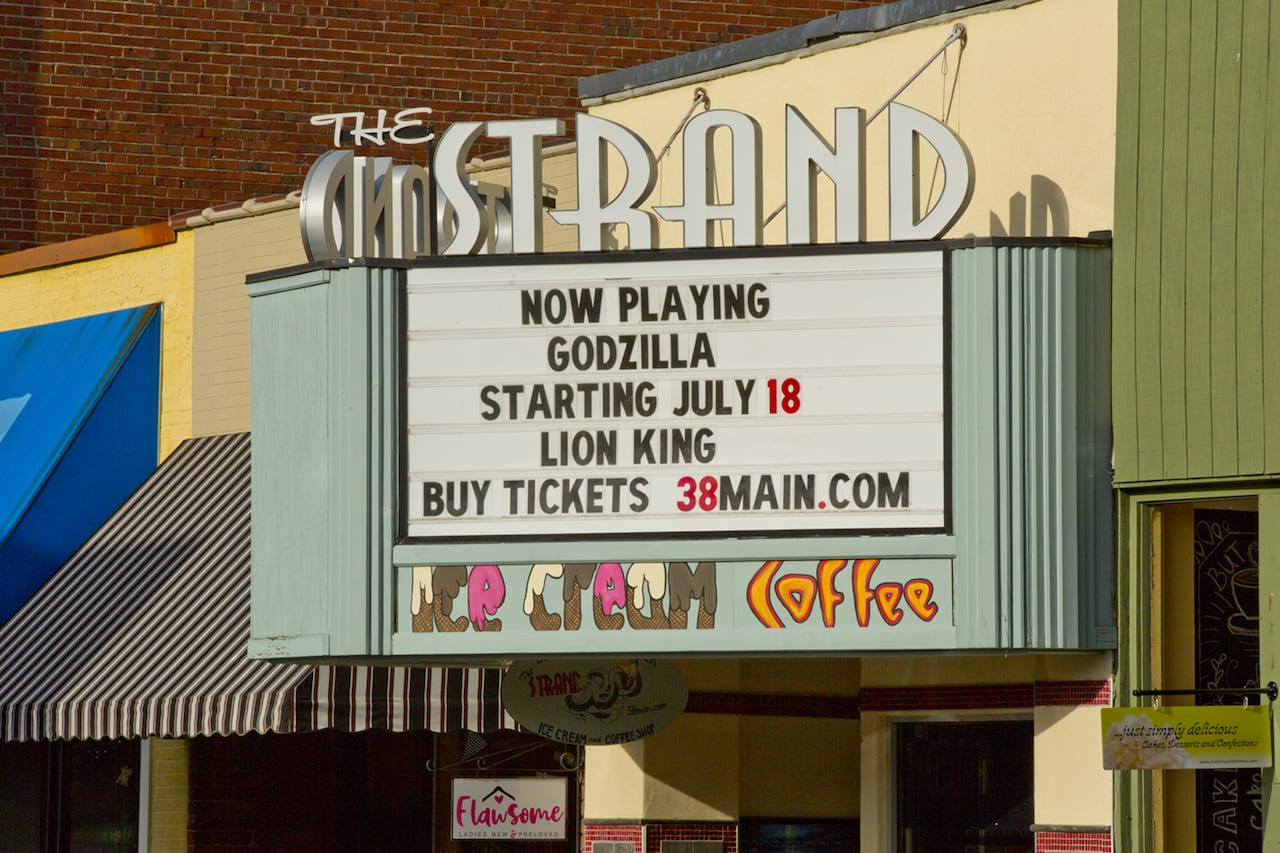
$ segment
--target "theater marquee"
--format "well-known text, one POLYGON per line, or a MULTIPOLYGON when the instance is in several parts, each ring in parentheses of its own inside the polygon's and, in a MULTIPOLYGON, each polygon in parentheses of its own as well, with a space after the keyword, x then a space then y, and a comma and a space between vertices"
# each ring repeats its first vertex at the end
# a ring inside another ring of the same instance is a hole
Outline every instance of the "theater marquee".
POLYGON ((944 254, 936 251, 766 254, 604 262, 428 266, 408 270, 407 297, 405 533, 410 537, 628 536, 791 532, 940 531, 947 525, 947 377, 944 254))

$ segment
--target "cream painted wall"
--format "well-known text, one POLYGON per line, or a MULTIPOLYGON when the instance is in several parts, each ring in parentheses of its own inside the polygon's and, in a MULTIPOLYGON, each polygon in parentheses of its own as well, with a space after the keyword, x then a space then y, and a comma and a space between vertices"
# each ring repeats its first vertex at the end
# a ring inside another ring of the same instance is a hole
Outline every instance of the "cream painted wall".
POLYGON ((747 817, 856 818, 859 814, 860 782, 859 754, 861 734, 859 720, 745 716, 739 718, 740 744, 739 816, 747 817))
POLYGON ((154 738, 150 742, 151 762, 150 767, 149 826, 147 827, 150 853, 180 853, 188 849, 188 818, 189 814, 188 783, 189 754, 187 740, 154 738))
POLYGON ((885 687, 923 685, 1026 683, 1036 681, 1105 680, 1111 676, 1111 657, 1109 653, 1011 654, 977 656, 950 655, 889 657, 868 658, 862 661, 862 680, 866 687, 885 687))
POLYGON ((192 230, 195 242, 195 322, 192 346, 193 392, 193 434, 204 435, 250 430, 249 306, 245 283, 245 276, 307 262, 301 241, 297 209, 290 209, 269 214, 226 220, 192 230))
POLYGON ((641 819, 644 815, 644 794, 646 786, 644 767, 646 748, 652 737, 638 742, 623 745, 586 747, 584 760, 583 815, 585 820, 600 819, 614 820, 641 819))
MULTIPOLYGON (((941 45, 957 21, 967 27, 967 45, 954 44, 897 99, 944 121, 966 143, 974 162, 973 196, 966 212, 946 236, 978 235, 1075 236, 1112 228, 1116 66, 1116 5, 1114 0, 1044 0, 1010 8, 1002 5, 858 43, 840 39, 785 62, 664 89, 592 107, 590 113, 624 124, 642 135, 657 153, 691 105, 696 85, 708 92, 711 107, 742 111, 756 118, 763 128, 764 214, 783 203, 784 105, 794 104, 822 134, 830 136, 835 107, 859 106, 871 114, 941 45)), ((887 237, 886 112, 867 126, 867 238, 880 241, 887 237)), ((682 200, 680 143, 660 163, 659 183, 652 197, 654 204, 677 204, 682 200)), ((785 243, 785 215, 777 217, 764 231, 767 243, 785 243)), ((679 225, 663 222, 660 235, 664 247, 680 245, 679 225)), ((728 167, 717 170, 721 193, 727 192, 728 167)), ((830 216, 820 212, 819 221, 829 223, 821 239, 830 240, 830 216)))
POLYGON ((161 302, 161 391, 158 459, 163 459, 183 440, 192 435, 192 400, 193 256, 194 239, 190 233, 178 233, 176 243, 0 278, 0 332, 161 302))
MULTIPOLYGON (((857 817, 859 806, 858 720, 793 717, 684 714, 665 730, 638 743, 620 747, 589 747, 586 752, 585 819, 608 819, 719 821, 748 817, 857 817)), ((728 692, 777 696, 784 706, 786 695, 846 697, 852 703, 857 692, 862 662, 856 659, 823 659, 693 660, 678 662, 690 691, 728 692)))
POLYGON ((1076 707, 1049 706, 1034 708, 1034 750, 1035 822, 1045 825, 1110 826, 1112 821, 1112 772, 1103 769, 1100 708, 1094 706, 1076 707))

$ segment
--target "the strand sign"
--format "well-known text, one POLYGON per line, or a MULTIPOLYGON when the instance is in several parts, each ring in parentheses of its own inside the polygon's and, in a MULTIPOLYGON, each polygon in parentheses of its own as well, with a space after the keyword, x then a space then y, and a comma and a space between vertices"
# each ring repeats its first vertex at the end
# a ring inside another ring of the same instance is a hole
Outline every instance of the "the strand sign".
MULTIPOLYGON (((543 249, 542 142, 564 134, 565 122, 555 119, 453 123, 440 137, 432 160, 437 205, 432 205, 432 176, 425 166, 333 150, 316 159, 304 183, 300 210, 303 245, 312 261, 359 257, 412 258, 427 256, 434 250, 428 226, 435 208, 439 254, 473 255, 496 245, 493 235, 499 221, 510 227, 509 251, 535 254, 543 249), (500 204, 494 196, 483 197, 465 173, 471 147, 483 135, 511 142, 511 186, 500 204)), ((738 111, 714 108, 695 115, 683 128, 683 198, 680 204, 645 207, 657 181, 656 157, 645 139, 625 126, 587 113, 576 116, 577 209, 549 211, 556 223, 576 226, 581 251, 599 251, 615 244, 615 228, 624 231, 630 249, 657 248, 658 218, 683 225, 683 248, 711 246, 713 227, 730 222, 733 246, 761 246, 766 219, 762 189, 762 130, 755 118, 738 111), (732 190, 728 201, 718 199, 706 176, 711 173, 732 174, 732 190), (712 162, 712 137, 722 131, 731 135, 728 162, 712 162), (612 154, 625 166, 625 178, 612 189, 607 166, 612 154)), ((888 108, 888 215, 890 240, 930 240, 944 233, 964 211, 972 191, 972 164, 964 145, 943 123, 913 108, 893 102, 888 108), (931 210, 919 212, 918 151, 922 141, 937 153, 944 177, 943 188, 931 210)), ((786 240, 790 244, 816 243, 815 199, 817 176, 824 175, 834 187, 835 242, 853 243, 865 240, 865 113, 860 107, 835 109, 834 140, 829 142, 794 106, 785 107, 786 240)), ((371 129, 358 111, 314 117, 313 124, 333 124, 336 142, 348 118, 356 141, 403 141, 405 131, 422 123, 426 107, 399 111, 390 126, 384 109, 371 129)))

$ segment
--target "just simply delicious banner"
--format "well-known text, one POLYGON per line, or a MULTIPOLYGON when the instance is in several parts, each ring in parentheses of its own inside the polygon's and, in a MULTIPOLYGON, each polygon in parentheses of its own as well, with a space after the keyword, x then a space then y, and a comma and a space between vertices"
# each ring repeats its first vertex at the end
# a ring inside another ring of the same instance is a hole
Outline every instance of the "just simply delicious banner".
POLYGON ((1272 767, 1270 707, 1256 706, 1192 706, 1105 708, 1101 710, 1104 768, 1109 770, 1227 768, 1272 767))

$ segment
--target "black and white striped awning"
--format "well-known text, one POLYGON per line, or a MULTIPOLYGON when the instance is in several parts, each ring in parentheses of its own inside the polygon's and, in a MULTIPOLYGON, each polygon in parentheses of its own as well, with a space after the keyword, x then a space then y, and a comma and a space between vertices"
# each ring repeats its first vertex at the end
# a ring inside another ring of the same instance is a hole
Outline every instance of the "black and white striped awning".
POLYGON ((500 671, 458 668, 311 666, 250 660, 245 652, 249 630, 250 513, 250 438, 244 433, 193 439, 183 443, 136 492, 0 629, 0 740, 219 735, 340 729, 432 730, 517 728, 499 704, 500 671))

